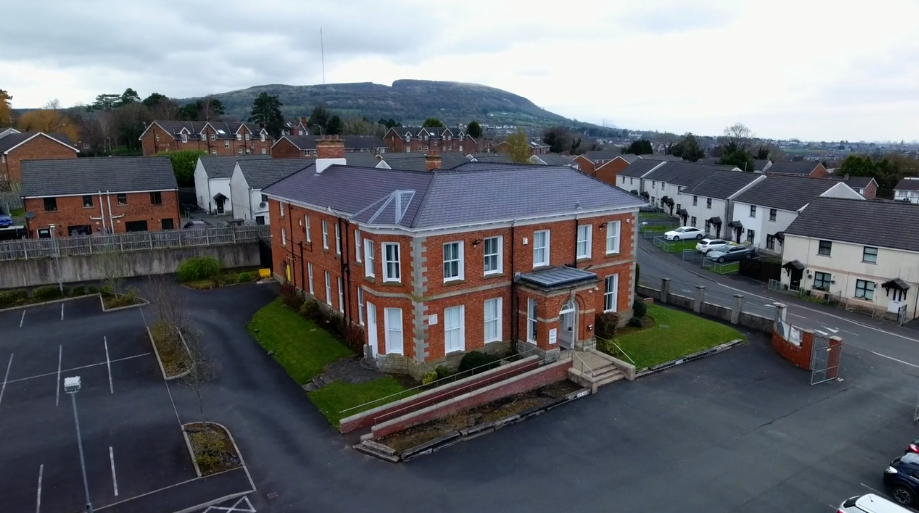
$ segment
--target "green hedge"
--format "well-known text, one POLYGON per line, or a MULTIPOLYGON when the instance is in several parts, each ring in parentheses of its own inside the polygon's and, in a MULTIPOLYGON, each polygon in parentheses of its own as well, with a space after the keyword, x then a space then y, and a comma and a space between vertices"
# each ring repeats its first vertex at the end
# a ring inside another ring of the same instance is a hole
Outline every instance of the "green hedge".
POLYGON ((48 286, 43 286, 33 289, 32 294, 33 299, 37 301, 48 301, 58 299, 62 297, 60 289, 58 285, 46 285, 48 286))
POLYGON ((28 299, 28 294, 26 290, 9 290, 7 291, 0 291, 0 308, 6 308, 20 305, 25 303, 28 299))
POLYGON ((180 264, 177 270, 177 277, 180 282, 184 282, 208 279, 220 274, 222 266, 220 262, 214 257, 195 257, 184 261, 180 264))

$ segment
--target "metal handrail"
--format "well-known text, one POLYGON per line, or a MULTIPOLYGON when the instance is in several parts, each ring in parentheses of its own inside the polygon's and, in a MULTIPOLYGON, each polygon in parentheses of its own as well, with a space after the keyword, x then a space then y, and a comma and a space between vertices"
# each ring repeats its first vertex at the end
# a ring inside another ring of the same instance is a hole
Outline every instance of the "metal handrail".
POLYGON ((613 341, 611 340, 607 342, 609 342, 613 344, 629 361, 634 367, 636 364, 632 358, 617 344, 613 341))

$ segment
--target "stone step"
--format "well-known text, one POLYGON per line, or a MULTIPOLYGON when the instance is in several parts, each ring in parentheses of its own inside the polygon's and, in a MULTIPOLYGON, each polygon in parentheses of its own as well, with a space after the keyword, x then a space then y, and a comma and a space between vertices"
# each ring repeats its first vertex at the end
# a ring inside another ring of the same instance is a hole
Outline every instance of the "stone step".
POLYGON ((351 447, 354 449, 363 453, 383 460, 395 463, 399 461, 400 458, 394 454, 390 454, 389 451, 383 451, 374 446, 379 446, 379 444, 369 444, 365 441, 351 447))
POLYGON ((612 365, 608 366, 605 366, 598 369, 594 369, 591 375, 592 377, 597 378, 605 376, 611 374, 616 373, 621 371, 616 367, 612 365))
POLYGON ((621 380, 625 379, 625 375, 621 372, 617 370, 616 372, 605 375, 600 377, 596 377, 596 383, 598 387, 602 386, 621 380))

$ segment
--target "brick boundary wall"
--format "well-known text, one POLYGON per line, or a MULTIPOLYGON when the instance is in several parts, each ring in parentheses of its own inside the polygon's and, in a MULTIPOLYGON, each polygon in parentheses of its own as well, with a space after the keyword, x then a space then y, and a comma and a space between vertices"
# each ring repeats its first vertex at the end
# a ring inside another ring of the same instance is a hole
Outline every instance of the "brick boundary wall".
POLYGON ((472 376, 430 390, 341 419, 340 424, 340 432, 344 434, 363 428, 367 428, 400 416, 404 416, 432 405, 442 402, 458 395, 466 394, 535 369, 539 364, 539 357, 534 355, 512 363, 472 376))
POLYGON ((784 338, 775 328, 772 335, 772 346, 778 354, 798 367, 807 370, 811 370, 811 362, 814 338, 814 332, 801 330, 801 342, 800 346, 797 345, 784 338))
POLYGON ((513 395, 525 392, 567 379, 568 370, 573 366, 573 360, 566 359, 532 370, 509 379, 442 402, 400 417, 372 426, 372 435, 375 440, 419 424, 447 416, 462 410, 478 406, 513 395))

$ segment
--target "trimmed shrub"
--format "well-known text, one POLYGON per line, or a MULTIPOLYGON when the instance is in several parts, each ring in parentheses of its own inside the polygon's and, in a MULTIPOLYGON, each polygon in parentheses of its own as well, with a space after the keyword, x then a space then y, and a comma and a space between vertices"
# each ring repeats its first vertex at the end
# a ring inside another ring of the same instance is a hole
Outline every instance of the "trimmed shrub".
POLYGON ((113 295, 113 291, 111 287, 107 285, 101 285, 99 289, 99 293, 104 296, 111 296, 113 295))
POLYGON ((438 374, 438 379, 442 379, 448 377, 452 375, 452 371, 444 365, 440 365, 435 368, 435 372, 438 374))
POLYGON ((32 297, 37 301, 47 301, 61 298, 62 296, 58 285, 48 285, 35 288, 32 292, 32 297))
POLYGON ((344 333, 342 333, 342 337, 350 349, 356 352, 361 352, 365 343, 365 334, 362 326, 356 324, 352 324, 344 329, 344 333))
POLYGON ((86 289, 88 294, 95 294, 99 293, 99 290, 97 286, 93 285, 89 285, 86 289))
POLYGON ((647 304, 643 300, 636 298, 633 303, 633 313, 634 317, 643 318, 647 313, 647 304))
POLYGON ((595 331, 596 337, 608 340, 612 340, 614 338, 616 329, 618 325, 619 317, 616 313, 609 312, 611 313, 600 313, 595 316, 595 331))
POLYGON ((422 385, 429 385, 433 383, 438 380, 438 373, 435 371, 429 371, 423 375, 422 380, 422 385))
POLYGON ((644 327, 644 323, 641 317, 634 316, 628 321, 628 325, 631 327, 640 328, 644 327))
POLYGON ((237 282, 240 283, 244 283, 252 280, 252 275, 248 272, 242 272, 238 274, 237 282))
POLYGON ((310 320, 315 321, 323 320, 324 314, 322 307, 316 299, 306 299, 301 306, 299 311, 302 316, 310 320))
POLYGON ((124 293, 115 297, 110 297, 106 302, 106 308, 117 308, 136 304, 138 301, 139 292, 137 288, 129 287, 124 293))
POLYGON ((285 305, 289 308, 295 311, 298 311, 304 302, 303 298, 299 294, 294 286, 289 283, 283 283, 280 288, 280 294, 285 305))
POLYGON ((66 287, 65 292, 68 297, 76 297, 81 296, 86 294, 86 290, 84 285, 75 285, 77 286, 66 287))
POLYGON ((459 366, 459 371, 464 372, 472 370, 472 374, 476 374, 498 367, 500 359, 496 356, 478 351, 471 351, 464 355, 459 366))
POLYGON ((26 303, 28 299, 28 294, 26 290, 8 290, 6 291, 0 291, 0 308, 4 308, 21 305, 26 303))
POLYGON ((180 282, 208 279, 218 275, 221 271, 222 265, 215 257, 194 257, 184 261, 178 266, 177 273, 177 277, 180 282))

